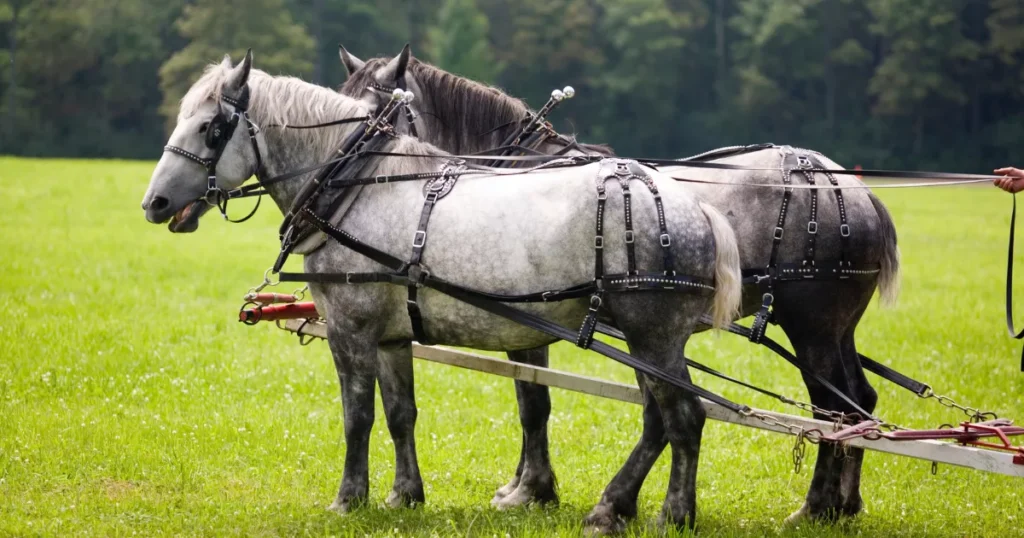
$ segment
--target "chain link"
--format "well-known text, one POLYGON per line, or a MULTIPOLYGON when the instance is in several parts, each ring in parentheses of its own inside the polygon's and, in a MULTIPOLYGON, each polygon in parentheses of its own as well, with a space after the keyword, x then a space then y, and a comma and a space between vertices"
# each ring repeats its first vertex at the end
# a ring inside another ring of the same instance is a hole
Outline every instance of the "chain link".
POLYGON ((996 413, 989 411, 983 411, 977 408, 961 404, 947 396, 936 394, 931 387, 926 385, 926 389, 918 396, 924 399, 935 399, 940 404, 949 408, 959 409, 970 418, 971 422, 982 422, 988 420, 994 420, 999 417, 996 413))

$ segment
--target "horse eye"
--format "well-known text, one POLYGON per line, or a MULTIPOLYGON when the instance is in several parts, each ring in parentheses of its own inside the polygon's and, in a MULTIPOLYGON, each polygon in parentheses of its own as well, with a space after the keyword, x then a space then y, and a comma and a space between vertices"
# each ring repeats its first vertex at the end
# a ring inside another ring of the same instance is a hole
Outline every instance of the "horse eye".
POLYGON ((201 126, 199 130, 200 135, 201 134, 206 132, 208 128, 210 123, 208 122, 204 122, 201 126))

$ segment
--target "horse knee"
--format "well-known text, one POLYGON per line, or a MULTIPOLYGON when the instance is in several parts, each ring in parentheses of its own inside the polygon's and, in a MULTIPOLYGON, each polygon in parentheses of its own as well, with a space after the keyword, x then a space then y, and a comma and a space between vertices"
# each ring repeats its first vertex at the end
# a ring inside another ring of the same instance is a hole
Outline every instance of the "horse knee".
POLYGON ((865 380, 860 386, 858 391, 859 403, 864 409, 870 412, 874 412, 878 399, 878 392, 865 380))

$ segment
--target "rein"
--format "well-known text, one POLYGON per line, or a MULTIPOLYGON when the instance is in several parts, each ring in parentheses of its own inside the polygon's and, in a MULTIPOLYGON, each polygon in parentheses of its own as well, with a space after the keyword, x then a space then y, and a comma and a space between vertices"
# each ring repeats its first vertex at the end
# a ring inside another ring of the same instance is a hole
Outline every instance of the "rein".
MULTIPOLYGON (((1024 327, 1019 332, 1015 328, 1013 320, 1013 308, 1012 303, 1014 254, 1015 236, 1015 225, 1017 208, 1016 199, 1016 195, 1014 192, 1010 224, 1008 250, 1007 272, 1006 283, 1006 322, 1009 333, 1011 337, 1017 340, 1024 339, 1024 327)), ((1024 349, 1022 349, 1021 360, 1021 371, 1024 372, 1024 349)))

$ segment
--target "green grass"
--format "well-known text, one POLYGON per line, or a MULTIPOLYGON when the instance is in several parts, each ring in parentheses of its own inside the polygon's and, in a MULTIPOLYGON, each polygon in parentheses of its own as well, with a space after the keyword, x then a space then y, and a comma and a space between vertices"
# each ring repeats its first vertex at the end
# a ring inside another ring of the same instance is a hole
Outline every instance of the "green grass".
MULTIPOLYGON (((0 158, 0 312, 0 535, 246 535, 430 535, 517 536, 580 535, 580 522, 639 437, 639 407, 555 390, 551 431, 553 459, 560 479, 561 507, 496 513, 487 502, 514 469, 520 440, 511 381, 422 362, 416 364, 419 417, 417 438, 428 503, 419 509, 392 511, 381 508, 393 474, 393 451, 379 407, 371 445, 371 507, 344 517, 323 510, 335 496, 345 449, 336 375, 324 342, 300 348, 294 337, 269 326, 247 327, 234 320, 241 295, 259 280, 275 254, 278 213, 267 209, 245 225, 228 225, 214 215, 205 218, 198 233, 181 237, 145 222, 139 205, 154 164, 143 162, 47 161, 0 158)), ((1012 417, 1024 418, 1024 374, 1018 373, 1019 347, 1006 336, 1001 314, 1008 197, 989 187, 881 191, 897 222, 904 261, 903 291, 898 308, 883 310, 872 305, 857 333, 861 351, 933 384, 938 391, 1012 417)), ((1024 491, 1020 480, 945 466, 933 477, 928 462, 871 453, 862 480, 867 512, 841 527, 782 529, 780 521, 799 506, 809 484, 810 468, 794 475, 788 438, 710 421, 705 431, 698 486, 700 532, 705 536, 819 535, 1024 536, 1024 491)), ((692 339, 689 354, 710 365, 803 399, 806 394, 796 373, 770 354, 731 336, 705 334, 692 339)), ((878 381, 881 416, 909 426, 930 427, 963 417, 878 381)), ((559 344, 553 351, 554 367, 626 381, 631 373, 605 359, 559 344)), ((646 483, 630 535, 652 534, 668 478, 664 456, 646 483)), ((788 411, 764 398, 695 373, 705 386, 752 405, 788 411)))

